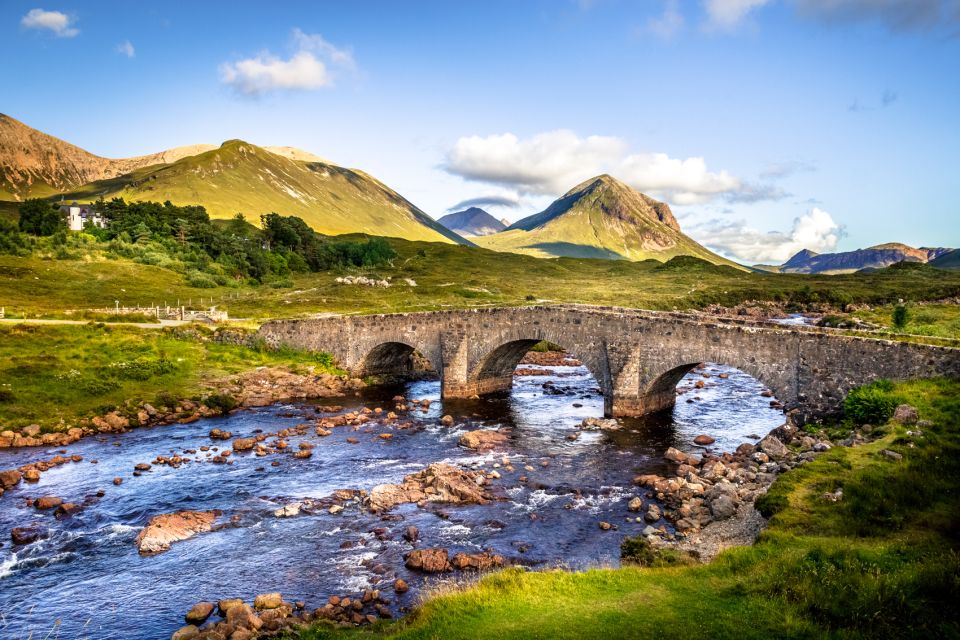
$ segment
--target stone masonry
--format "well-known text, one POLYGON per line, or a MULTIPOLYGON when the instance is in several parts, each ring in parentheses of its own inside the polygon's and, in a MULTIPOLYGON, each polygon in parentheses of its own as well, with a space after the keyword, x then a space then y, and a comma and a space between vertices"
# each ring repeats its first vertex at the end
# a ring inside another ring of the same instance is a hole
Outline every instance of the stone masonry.
POLYGON ((415 350, 430 361, 439 374, 443 398, 464 398, 510 389, 515 366, 531 346, 544 339, 559 344, 581 360, 596 379, 604 395, 606 416, 639 416, 674 406, 678 381, 699 362, 713 362, 733 366, 753 376, 770 389, 799 422, 837 413, 848 390, 879 378, 900 379, 934 376, 960 377, 960 349, 841 335, 829 330, 745 321, 720 320, 702 315, 569 305, 561 305, 355 316, 336 316, 313 319, 271 321, 261 326, 260 335, 269 344, 333 353, 342 367, 355 375, 402 374, 411 370, 415 350))

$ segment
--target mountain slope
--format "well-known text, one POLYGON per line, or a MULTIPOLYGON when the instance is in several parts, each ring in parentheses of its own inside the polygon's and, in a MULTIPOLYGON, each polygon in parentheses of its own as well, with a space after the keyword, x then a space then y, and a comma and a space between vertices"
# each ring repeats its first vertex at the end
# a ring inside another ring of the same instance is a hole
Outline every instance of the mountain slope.
POLYGON ((17 201, 32 197, 49 197, 60 195, 71 200, 91 200, 101 197, 123 197, 128 200, 169 200, 177 204, 202 204, 214 218, 229 218, 242 211, 253 221, 262 213, 274 212, 299 216, 322 234, 362 233, 420 240, 468 243, 383 184, 363 172, 339 167, 294 147, 261 147, 233 140, 219 147, 201 144, 181 147, 134 158, 111 159, 95 155, 0 113, 0 201, 17 201))
POLYGON ((171 164, 148 166, 118 177, 94 182, 64 194, 65 199, 74 200, 120 197, 129 200, 170 201, 177 205, 202 204, 213 218, 229 218, 242 211, 250 220, 269 212, 299 216, 317 231, 327 234, 360 233, 420 240, 465 243, 463 239, 447 229, 388 187, 365 173, 321 162, 302 162, 272 153, 263 148, 238 140, 231 140, 212 150, 183 158, 171 164))
POLYGON ((679 255, 695 256, 717 264, 733 264, 710 251, 682 233, 668 205, 650 198, 608 175, 602 175, 577 185, 543 211, 518 221, 501 233, 476 239, 477 244, 493 250, 523 253, 540 257, 555 257, 559 256, 638 260, 655 259, 664 261, 679 255))
POLYGON ((440 224, 464 237, 485 236, 500 232, 508 227, 503 222, 495 218, 483 209, 476 207, 471 207, 465 210, 448 214, 437 220, 440 224))
POLYGON ((937 268, 946 269, 960 269, 960 249, 952 249, 940 255, 929 262, 930 265, 937 268))
POLYGON ((779 272, 784 273, 825 273, 830 274, 855 272, 862 269, 870 269, 883 268, 902 261, 926 263, 949 251, 943 248, 914 248, 901 243, 886 243, 863 249, 858 249, 853 251, 821 254, 806 250, 800 251, 781 266, 779 272))

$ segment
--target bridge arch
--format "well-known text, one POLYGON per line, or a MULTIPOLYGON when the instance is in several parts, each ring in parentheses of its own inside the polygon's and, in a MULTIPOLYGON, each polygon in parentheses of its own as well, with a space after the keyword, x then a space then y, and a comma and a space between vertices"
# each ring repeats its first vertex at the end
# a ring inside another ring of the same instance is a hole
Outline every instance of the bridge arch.
POLYGON ((579 359, 592 375, 606 398, 609 394, 609 376, 604 375, 598 359, 594 357, 596 350, 585 347, 575 340, 552 337, 542 337, 541 331, 534 337, 518 337, 531 334, 520 332, 512 336, 502 336, 484 348, 478 360, 469 373, 470 380, 479 394, 508 390, 512 387, 515 369, 526 354, 535 345, 543 341, 547 341, 560 346, 568 353, 579 359))
MULTIPOLYGON (((705 361, 696 361, 684 363, 652 375, 652 379, 640 388, 639 396, 645 404, 645 412, 648 413, 666 410, 672 408, 676 401, 678 385, 687 374, 694 370, 705 361)), ((739 365, 735 363, 720 361, 706 361, 717 365, 732 367, 752 377, 779 397, 787 390, 777 388, 777 383, 771 384, 765 379, 764 372, 759 368, 748 363, 739 365)))
MULTIPOLYGON (((357 368, 357 372, 363 375, 408 375, 416 372, 418 363, 416 357, 417 349, 413 346, 404 342, 394 341, 388 341, 377 344, 364 355, 357 368)), ((436 366, 430 361, 431 368, 435 370, 436 366)))

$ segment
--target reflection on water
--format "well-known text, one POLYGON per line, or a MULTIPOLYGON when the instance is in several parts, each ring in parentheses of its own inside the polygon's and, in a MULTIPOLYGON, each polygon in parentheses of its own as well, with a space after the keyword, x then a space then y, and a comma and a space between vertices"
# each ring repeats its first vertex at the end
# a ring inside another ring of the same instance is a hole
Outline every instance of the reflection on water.
MULTIPOLYGON (((292 452, 303 439, 316 445, 312 459, 298 460, 288 454, 231 456, 233 465, 210 464, 201 452, 190 456, 199 460, 175 469, 158 465, 140 477, 131 477, 134 464, 206 445, 219 446, 205 435, 214 425, 239 437, 278 430, 317 419, 312 405, 280 405, 190 424, 141 429, 127 434, 84 439, 69 449, 86 460, 47 471, 37 485, 21 485, 0 498, 0 638, 45 637, 61 621, 52 638, 168 638, 194 602, 280 590, 286 598, 318 606, 330 595, 350 594, 399 576, 411 583, 412 591, 396 600, 398 608, 413 604, 424 578, 403 568, 403 554, 411 548, 400 535, 410 524, 420 529, 421 547, 443 546, 455 551, 493 550, 518 563, 534 566, 616 564, 621 537, 638 533, 645 525, 627 521, 626 502, 639 493, 631 481, 636 474, 666 470, 661 455, 669 445, 692 451, 694 436, 704 432, 716 438, 715 451, 730 450, 753 434, 764 434, 782 421, 755 380, 735 370, 711 366, 709 379, 694 371, 678 386, 683 392, 674 411, 642 419, 627 419, 619 432, 583 432, 575 441, 568 438, 584 418, 602 415, 603 401, 584 367, 551 367, 554 376, 518 376, 512 393, 470 402, 439 402, 439 383, 432 381, 366 390, 361 397, 342 400, 348 411, 361 406, 390 408, 395 393, 434 401, 429 410, 409 415, 424 428, 394 431, 390 441, 376 436, 389 427, 373 422, 358 431, 338 426, 330 437, 294 436, 286 439, 292 452), (350 507, 342 513, 279 518, 272 514, 281 504, 301 498, 320 498, 339 488, 369 489, 379 483, 394 482, 436 460, 489 470, 496 466, 501 478, 492 482, 504 499, 487 505, 424 510, 408 504, 381 518, 350 507), (180 509, 222 509, 224 528, 174 545, 168 553, 140 558, 132 542, 138 531, 154 515, 180 509), (462 432, 481 427, 510 429, 509 443, 494 452, 476 453, 456 445, 462 432), (52 494, 86 505, 76 516, 59 521, 28 506, 27 498, 52 494), (11 547, 9 529, 34 524, 48 529, 48 538, 24 547, 11 547), (455 427, 439 426, 439 417, 448 413, 458 418, 455 427), (601 519, 618 525, 619 531, 599 531, 601 519), (514 464, 512 474, 500 462, 504 455, 514 464), (706 380, 705 388, 693 389, 693 380, 706 380), (116 475, 125 479, 118 487, 110 482, 116 475)), ((0 469, 51 456, 51 450, 0 451, 0 469)))

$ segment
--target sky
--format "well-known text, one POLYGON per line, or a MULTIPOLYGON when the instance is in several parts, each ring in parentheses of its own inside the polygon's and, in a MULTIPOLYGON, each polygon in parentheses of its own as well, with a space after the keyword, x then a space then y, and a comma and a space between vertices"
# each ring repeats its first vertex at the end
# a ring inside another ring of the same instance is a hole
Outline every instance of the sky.
POLYGON ((485 0, 481 2, 178 2, 155 3, 4 0, 0 7, 0 53, 6 62, 0 111, 99 155, 125 158, 183 145, 243 139, 256 144, 295 146, 377 177, 434 217, 473 204, 513 221, 538 211, 583 180, 606 172, 671 205, 684 231, 713 250, 748 263, 779 263, 803 248, 825 253, 896 241, 916 246, 960 247, 960 0, 485 0))

